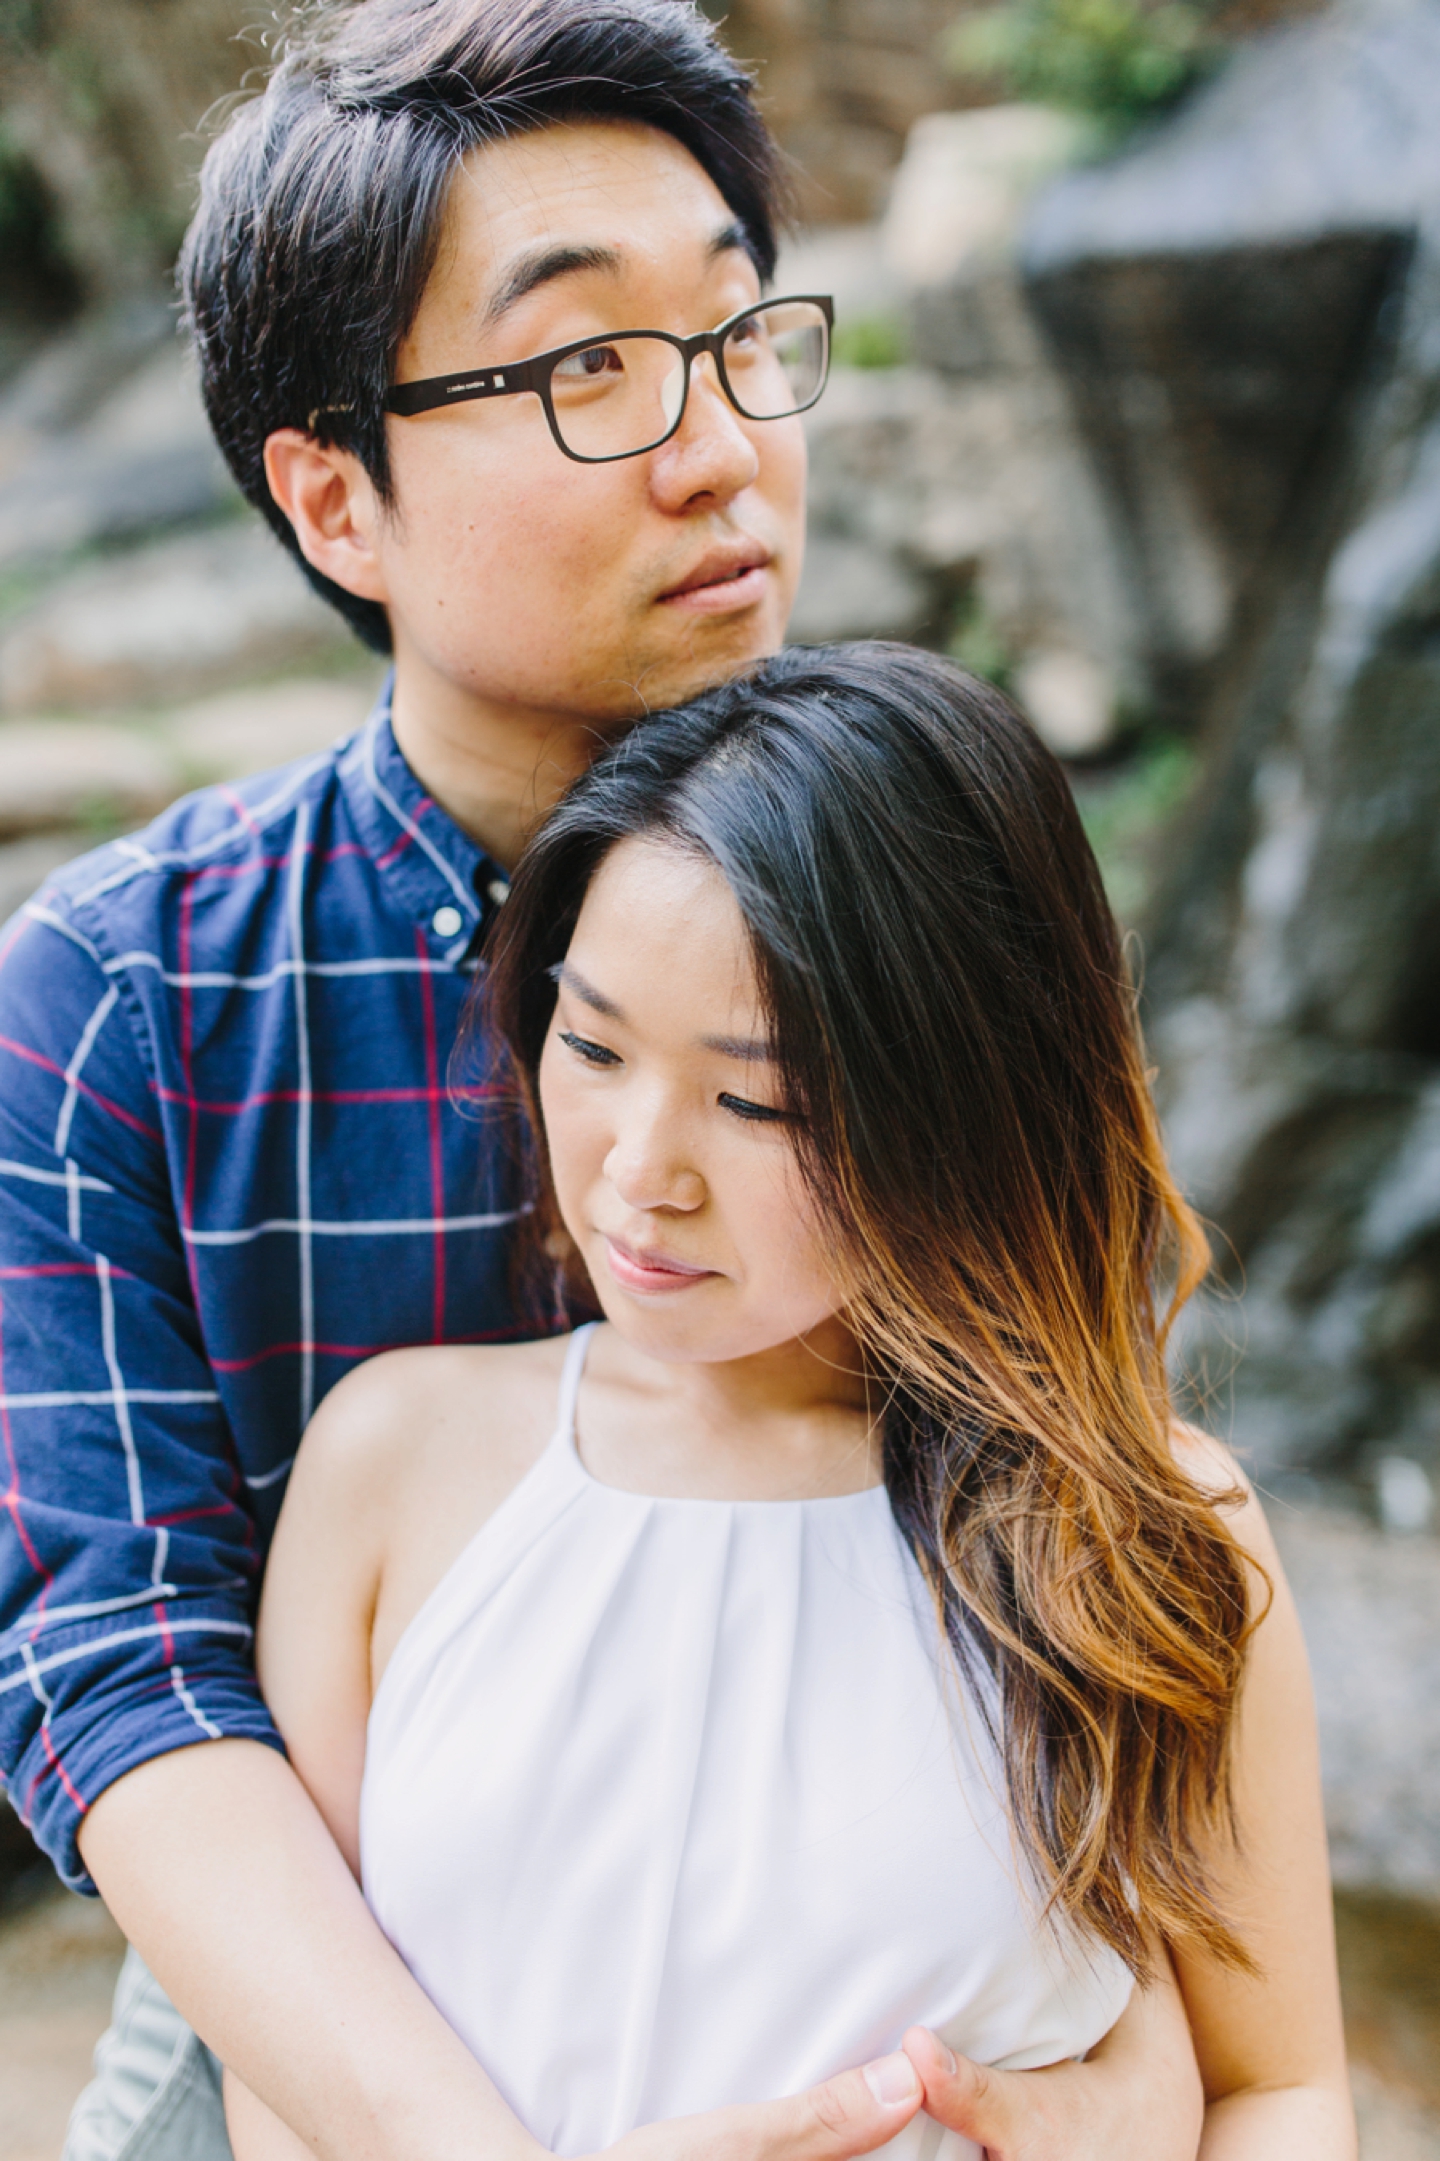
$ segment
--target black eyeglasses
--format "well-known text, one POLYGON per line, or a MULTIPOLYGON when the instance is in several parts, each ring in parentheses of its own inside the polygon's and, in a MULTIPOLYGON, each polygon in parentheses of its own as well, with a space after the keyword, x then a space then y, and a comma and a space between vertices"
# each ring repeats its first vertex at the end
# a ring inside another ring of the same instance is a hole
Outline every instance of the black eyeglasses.
POLYGON ((644 453, 669 439, 679 427, 686 407, 692 362, 706 352, 713 358, 720 384, 737 412, 752 420, 778 419, 805 411, 819 399, 828 375, 834 302, 827 296, 783 297, 737 313, 715 329, 684 338, 660 331, 635 330, 578 341, 516 363, 393 386, 384 400, 384 410, 405 417, 470 400, 530 392, 540 397, 553 438, 564 455, 580 462, 608 462, 644 453))

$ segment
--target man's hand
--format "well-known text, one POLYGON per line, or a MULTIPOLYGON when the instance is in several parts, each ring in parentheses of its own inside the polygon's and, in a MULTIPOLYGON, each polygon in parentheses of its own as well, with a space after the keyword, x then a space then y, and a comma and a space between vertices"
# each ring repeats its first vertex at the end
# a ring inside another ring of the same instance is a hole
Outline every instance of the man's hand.
POLYGON ((604 2161, 842 2161, 871 2152, 899 2134, 916 2114, 922 2099, 921 2081, 906 2053, 896 2053, 786 2099, 754 2105, 729 2107, 695 2117, 667 2121, 640 2128, 606 2150, 604 2161))
POLYGON ((1204 2100, 1185 2010, 1167 1963, 1161 1978, 1145 1989, 1137 1988, 1122 2018, 1085 2061, 1020 2072, 996 2071, 957 2057, 927 2028, 911 2028, 903 2044, 923 2083, 927 2113, 985 2148, 990 2161, 1195 2161, 1202 2132, 1204 2100))

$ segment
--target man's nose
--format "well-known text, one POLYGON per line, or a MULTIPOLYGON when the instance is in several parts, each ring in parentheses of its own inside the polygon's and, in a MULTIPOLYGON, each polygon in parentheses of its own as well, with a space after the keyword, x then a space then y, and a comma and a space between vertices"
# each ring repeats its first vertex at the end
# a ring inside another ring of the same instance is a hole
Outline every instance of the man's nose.
POLYGON ((712 355, 702 353, 692 365, 686 408, 677 433, 655 453, 654 483, 662 499, 680 504, 706 493, 727 500, 755 481, 761 465, 757 446, 722 388, 712 355))

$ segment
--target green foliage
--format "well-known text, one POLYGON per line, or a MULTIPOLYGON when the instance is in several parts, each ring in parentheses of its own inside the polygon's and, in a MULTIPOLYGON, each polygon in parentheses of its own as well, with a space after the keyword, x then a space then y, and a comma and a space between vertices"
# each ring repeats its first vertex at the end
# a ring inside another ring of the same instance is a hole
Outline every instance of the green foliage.
POLYGON ((957 24, 948 42, 948 61, 960 72, 993 78, 1013 97, 1054 106, 1086 116, 1111 140, 1157 109, 1174 101, 1190 84, 1216 64, 1224 48, 1213 26, 1214 0, 1002 0, 957 24))
POLYGON ((990 682, 1003 691, 1010 690, 1014 667, 1014 659, 977 591, 972 587, 964 596, 946 641, 946 652, 972 674, 990 682))
POLYGON ((1162 836, 1186 800, 1198 776, 1199 762, 1195 746, 1188 740, 1164 735, 1142 739, 1123 763, 1086 775, 1072 775, 1078 806, 1115 912, 1122 921, 1133 922, 1142 914, 1154 880, 1162 836))
POLYGON ((908 357, 907 342, 904 325, 897 315, 879 313, 838 321, 835 326, 832 341, 833 358, 840 364, 863 369, 880 369, 901 365, 908 357))

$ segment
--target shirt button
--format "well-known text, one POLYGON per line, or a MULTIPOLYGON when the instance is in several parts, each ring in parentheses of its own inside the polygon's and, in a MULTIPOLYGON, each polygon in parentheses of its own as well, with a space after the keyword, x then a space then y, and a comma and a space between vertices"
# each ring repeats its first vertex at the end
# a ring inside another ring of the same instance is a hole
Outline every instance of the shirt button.
POLYGON ((459 934, 463 926, 463 918, 459 909, 453 905, 447 904, 438 908, 433 915, 431 927, 434 933, 441 938, 451 938, 459 934))

